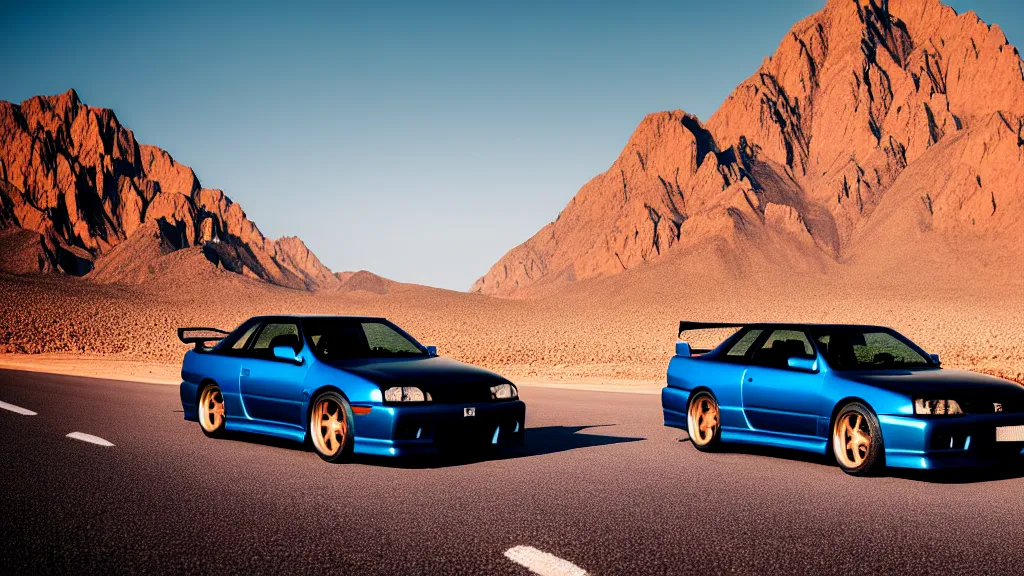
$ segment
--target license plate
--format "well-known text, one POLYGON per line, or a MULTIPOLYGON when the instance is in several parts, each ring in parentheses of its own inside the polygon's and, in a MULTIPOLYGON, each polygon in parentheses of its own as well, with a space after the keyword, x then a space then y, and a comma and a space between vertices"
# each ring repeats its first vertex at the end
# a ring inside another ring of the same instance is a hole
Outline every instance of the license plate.
POLYGON ((476 413, 476 411, 475 407, 467 407, 465 408, 464 409, 464 417, 475 417, 476 413))
POLYGON ((1024 442, 1024 425, 1017 425, 1015 426, 1005 426, 996 428, 996 442, 1024 442))

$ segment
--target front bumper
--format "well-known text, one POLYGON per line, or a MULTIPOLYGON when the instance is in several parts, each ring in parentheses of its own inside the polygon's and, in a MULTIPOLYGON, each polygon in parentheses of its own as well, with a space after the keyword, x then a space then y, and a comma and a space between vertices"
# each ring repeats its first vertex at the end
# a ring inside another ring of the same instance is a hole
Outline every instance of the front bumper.
POLYGON ((972 414, 950 417, 924 417, 880 415, 879 420, 884 441, 886 465, 891 467, 929 470, 993 465, 1007 462, 1019 458, 1024 450, 1024 442, 996 442, 996 427, 1024 425, 1024 413, 1003 414, 972 414))
POLYGON ((354 453, 393 457, 420 454, 433 454, 445 449, 462 449, 476 447, 522 445, 525 428, 525 404, 520 400, 475 404, 435 404, 367 406, 369 413, 355 416, 354 423, 355 438, 354 453), (472 408, 476 415, 466 416, 466 408, 472 408))

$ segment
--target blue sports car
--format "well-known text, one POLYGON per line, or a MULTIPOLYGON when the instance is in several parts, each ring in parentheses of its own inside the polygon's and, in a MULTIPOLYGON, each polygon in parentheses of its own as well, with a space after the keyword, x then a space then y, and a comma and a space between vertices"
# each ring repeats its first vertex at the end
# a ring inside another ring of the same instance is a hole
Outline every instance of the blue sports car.
POLYGON ((740 324, 681 322, 679 331, 716 328, 739 329, 713 350, 695 350, 680 340, 667 370, 667 386, 661 391, 665 425, 685 429, 697 450, 710 451, 724 443, 746 443, 790 448, 825 454, 831 450, 840 467, 849 474, 866 475, 884 466, 919 469, 934 469, 991 464, 1018 457, 1024 448, 1024 387, 1002 379, 965 371, 942 369, 937 355, 929 355, 908 339, 889 328, 874 326, 790 324, 740 324))
POLYGON ((269 316, 251 318, 230 333, 210 328, 179 328, 179 340, 196 346, 184 355, 180 393, 185 419, 198 422, 206 436, 217 437, 230 430, 275 436, 301 442, 309 441, 320 458, 332 462, 344 460, 353 453, 387 456, 432 453, 445 446, 499 446, 522 443, 525 425, 525 406, 512 382, 486 370, 437 356, 436 347, 426 347, 384 318, 325 316, 269 316))

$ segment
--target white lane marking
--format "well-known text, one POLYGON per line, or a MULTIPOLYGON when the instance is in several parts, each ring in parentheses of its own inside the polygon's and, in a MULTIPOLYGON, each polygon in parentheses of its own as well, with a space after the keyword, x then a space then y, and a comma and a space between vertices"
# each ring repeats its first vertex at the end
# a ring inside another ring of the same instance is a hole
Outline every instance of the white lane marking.
POLYGON ((567 561, 550 554, 529 546, 515 546, 504 553, 505 557, 518 564, 527 568, 534 574, 541 576, 587 576, 587 572, 581 568, 567 561))
POLYGON ((7 410, 19 414, 27 416, 34 416, 38 414, 33 411, 0 401, 0 409, 7 410))
POLYGON ((66 435, 66 437, 102 446, 109 447, 115 446, 114 444, 100 437, 80 432, 73 432, 66 435))

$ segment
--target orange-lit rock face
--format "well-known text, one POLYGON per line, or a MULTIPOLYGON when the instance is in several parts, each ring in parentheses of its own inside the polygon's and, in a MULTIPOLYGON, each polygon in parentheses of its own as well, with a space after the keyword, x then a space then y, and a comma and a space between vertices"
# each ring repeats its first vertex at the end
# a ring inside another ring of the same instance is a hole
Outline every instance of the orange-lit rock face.
POLYGON ((1024 215, 1024 64, 997 26, 989 27, 970 12, 959 15, 936 0, 830 0, 824 9, 796 24, 758 71, 738 87, 704 125, 682 112, 651 114, 642 121, 612 168, 585 184, 556 220, 502 258, 472 287, 475 292, 511 295, 531 286, 613 274, 705 242, 723 242, 743 254, 755 240, 758 250, 810 240, 799 260, 870 263, 881 243, 896 247, 921 240, 971 245, 961 257, 1017 250, 1023 237, 1014 223, 1024 215))
POLYGON ((131 131, 121 126, 112 111, 84 106, 73 90, 55 97, 35 97, 19 105, 0 101, 0 229, 34 231, 38 236, 18 235, 17 259, 11 255, 12 271, 47 271, 55 269, 76 275, 91 273, 98 281, 134 281, 146 277, 135 268, 146 268, 155 254, 198 246, 210 261, 226 269, 255 276, 272 283, 300 289, 336 288, 338 280, 296 237, 277 241, 265 238, 240 208, 220 191, 203 188, 194 172, 157 147, 138 144, 131 131), (139 233, 140 240, 126 244, 126 250, 141 250, 136 254, 118 253, 115 264, 101 265, 106 256, 139 233), (31 238, 38 238, 37 248, 31 249, 31 238), (146 240, 156 234, 157 243, 146 240))

